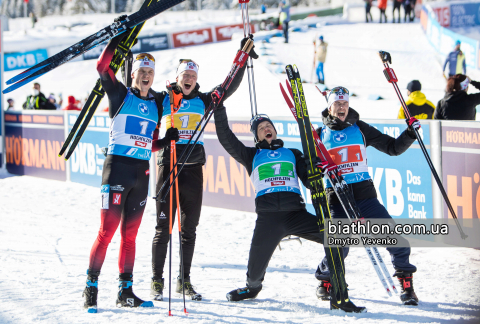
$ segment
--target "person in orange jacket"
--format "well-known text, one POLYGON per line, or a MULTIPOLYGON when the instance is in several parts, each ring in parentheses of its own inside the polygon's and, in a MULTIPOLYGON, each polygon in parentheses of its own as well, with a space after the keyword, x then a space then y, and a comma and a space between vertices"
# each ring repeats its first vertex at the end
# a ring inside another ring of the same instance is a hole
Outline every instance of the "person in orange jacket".
POLYGON ((382 23, 382 16, 383 14, 385 24, 387 22, 387 18, 385 13, 387 6, 387 0, 378 0, 378 7, 380 11, 380 23, 382 23))
POLYGON ((81 109, 77 106, 76 105, 76 100, 74 96, 68 96, 68 105, 64 108, 61 110, 75 110, 80 111, 81 109))

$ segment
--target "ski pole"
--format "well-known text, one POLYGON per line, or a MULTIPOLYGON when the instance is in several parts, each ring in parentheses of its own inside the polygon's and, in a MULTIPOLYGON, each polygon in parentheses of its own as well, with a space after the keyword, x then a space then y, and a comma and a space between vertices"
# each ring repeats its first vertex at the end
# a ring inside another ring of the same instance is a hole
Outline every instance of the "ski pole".
MULTIPOLYGON (((417 138, 417 140, 425 157, 433 175, 438 186, 452 216, 454 219, 459 231, 461 236, 464 240, 468 237, 463 231, 457 217, 452 205, 443 186, 435 168, 433 164, 417 129, 413 128, 417 138)), ((383 51, 379 51, 379 55, 381 59, 385 69, 383 71, 387 81, 393 85, 395 91, 404 111, 406 118, 409 119, 412 117, 410 112, 404 100, 399 88, 397 84, 398 80, 392 68, 389 67, 389 63, 392 64, 391 57, 390 53, 383 51)))
MULTIPOLYGON (((170 197, 170 222, 173 220, 172 209, 172 196, 175 192, 176 202, 176 211, 178 219, 177 220, 179 236, 179 256, 180 260, 181 276, 183 291, 184 313, 187 314, 185 299, 184 279, 183 250, 182 246, 181 227, 181 212, 179 200, 179 194, 178 181, 175 176, 175 178, 170 178, 170 184, 175 183, 175 191, 171 192, 170 197)), ((179 100, 175 101, 173 89, 167 80, 167 87, 169 95, 171 111, 171 127, 174 128, 174 114, 179 110, 181 102, 183 95, 179 95, 179 100)), ((170 149, 170 162, 171 172, 173 169, 175 175, 177 175, 177 165, 176 160, 177 156, 176 151, 176 144, 175 140, 171 140, 170 149)), ((171 222, 170 224, 170 240, 172 240, 171 227, 172 227, 171 222)), ((171 315, 170 302, 170 295, 169 298, 169 315, 171 315)), ((170 263, 170 272, 171 270, 171 261, 170 263)), ((171 282, 168 284, 171 285, 171 282)))
MULTIPOLYGON (((254 76, 253 61, 251 57, 248 57, 247 64, 247 73, 249 85, 249 89, 250 101, 252 117, 257 115, 257 107, 256 96, 254 76)), ((242 18, 244 33, 244 37, 248 37, 251 33, 249 17, 248 12, 248 2, 251 0, 238 0, 241 6, 242 14, 242 18)))

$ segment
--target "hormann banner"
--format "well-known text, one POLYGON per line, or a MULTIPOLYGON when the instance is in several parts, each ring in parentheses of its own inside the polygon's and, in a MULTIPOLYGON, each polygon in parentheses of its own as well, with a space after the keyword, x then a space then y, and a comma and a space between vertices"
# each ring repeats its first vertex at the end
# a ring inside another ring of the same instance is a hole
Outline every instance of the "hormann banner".
MULTIPOLYGON (((443 184, 458 218, 478 219, 480 216, 480 124, 473 122, 442 122, 442 156, 443 184)), ((444 217, 448 219, 452 217, 446 206, 444 206, 444 217)))
POLYGON ((66 177, 65 162, 63 158, 58 157, 58 153, 64 141, 64 117, 63 113, 15 112, 7 111, 5 114, 5 136, 6 168, 9 173, 20 175, 29 175, 38 177, 65 181, 66 177))

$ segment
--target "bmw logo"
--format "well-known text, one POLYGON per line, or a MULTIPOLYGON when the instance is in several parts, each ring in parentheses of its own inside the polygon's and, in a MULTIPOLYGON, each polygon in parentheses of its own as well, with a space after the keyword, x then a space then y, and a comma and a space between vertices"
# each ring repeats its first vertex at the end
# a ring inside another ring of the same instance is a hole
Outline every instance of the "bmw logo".
POLYGON ((275 150, 276 151, 271 151, 267 154, 268 156, 269 157, 273 159, 276 159, 280 157, 281 155, 281 153, 275 150))
POLYGON ((182 99, 179 110, 186 110, 190 107, 190 103, 189 100, 182 99))
POLYGON ((138 107, 139 111, 142 115, 148 115, 148 106, 146 104, 142 103, 140 103, 138 107))
POLYGON ((342 143, 346 141, 347 140, 347 136, 346 134, 342 132, 338 132, 333 135, 333 140, 338 143, 342 143))

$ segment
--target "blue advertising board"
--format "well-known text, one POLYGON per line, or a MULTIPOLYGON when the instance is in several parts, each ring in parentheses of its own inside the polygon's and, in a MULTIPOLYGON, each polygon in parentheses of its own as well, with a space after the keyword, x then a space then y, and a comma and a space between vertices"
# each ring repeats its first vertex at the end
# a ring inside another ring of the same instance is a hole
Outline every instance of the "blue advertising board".
MULTIPOLYGON (((399 156, 390 156, 372 147, 367 147, 367 153, 369 169, 369 173, 377 190, 377 195, 380 202, 385 206, 392 217, 405 218, 433 218, 432 190, 431 173, 428 165, 418 144, 414 143, 406 152, 399 156)), ((303 151, 296 122, 274 120, 279 138, 283 139, 287 148, 296 148, 303 151)), ((397 138, 406 127, 403 121, 384 121, 383 123, 375 122, 368 123, 383 133, 397 138)), ((429 126, 426 122, 422 127, 423 140, 429 152, 430 139, 429 126)), ((302 185, 302 193, 306 201, 309 212, 315 213, 306 189, 302 185)), ((311 121, 315 128, 322 126, 321 122, 311 121)))
POLYGON ((450 27, 463 27, 480 26, 480 2, 473 2, 471 3, 450 3, 450 27))
MULTIPOLYGON (((105 157, 100 148, 108 146, 108 135, 110 123, 110 118, 106 115, 95 115, 92 119, 80 142, 69 160, 70 168, 70 181, 95 186, 100 186, 103 167, 105 157)), ((70 131, 78 116, 78 112, 67 112, 68 131, 70 131)))
POLYGON ((48 58, 48 54, 46 49, 39 49, 37 50, 24 52, 10 53, 4 53, 4 71, 10 71, 20 69, 24 69, 29 68, 47 59, 48 58))

